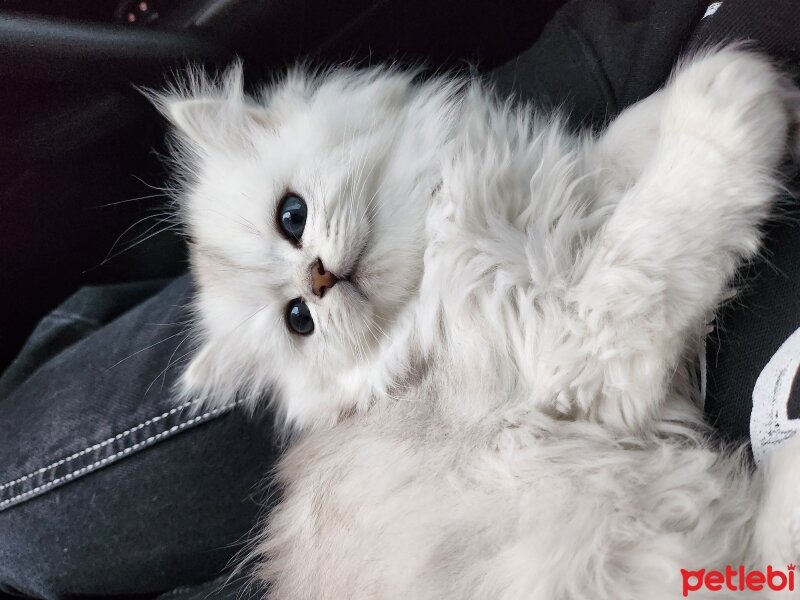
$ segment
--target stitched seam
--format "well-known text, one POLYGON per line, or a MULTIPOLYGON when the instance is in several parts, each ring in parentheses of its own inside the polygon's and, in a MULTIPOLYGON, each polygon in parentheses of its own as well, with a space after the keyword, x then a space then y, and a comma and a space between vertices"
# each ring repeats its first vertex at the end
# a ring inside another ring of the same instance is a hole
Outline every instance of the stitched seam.
POLYGON ((83 455, 106 446, 132 433, 168 417, 200 400, 195 399, 186 402, 156 417, 147 420, 137 425, 103 441, 95 444, 87 448, 39 469, 33 472, 29 473, 9 482, 0 485, 0 491, 62 465, 83 455))
POLYGON ((64 481, 73 479, 89 471, 100 467, 116 459, 131 453, 144 446, 149 445, 175 432, 183 429, 199 421, 204 420, 236 405, 238 401, 232 401, 224 406, 211 410, 199 416, 190 419, 122 450, 112 455, 76 470, 45 484, 36 487, 28 491, 0 502, 0 509, 16 501, 49 489, 64 481))

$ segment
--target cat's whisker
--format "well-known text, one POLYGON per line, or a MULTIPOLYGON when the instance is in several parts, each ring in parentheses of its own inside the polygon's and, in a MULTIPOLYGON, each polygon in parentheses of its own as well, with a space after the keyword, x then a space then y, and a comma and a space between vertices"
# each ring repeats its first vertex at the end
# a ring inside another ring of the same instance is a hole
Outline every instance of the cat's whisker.
POLYGON ((191 349, 180 356, 176 359, 174 359, 175 355, 187 340, 191 338, 191 334, 186 332, 187 328, 185 326, 180 333, 186 333, 185 337, 176 345, 167 362, 167 366, 163 370, 158 373, 145 390, 142 397, 146 397, 149 391, 158 379, 163 376, 161 387, 162 391, 164 385, 166 382, 166 375, 170 369, 193 353, 194 349, 191 349))
POLYGON ((105 262, 112 253, 117 244, 121 241, 126 234, 138 225, 148 220, 153 218, 154 215, 147 215, 127 227, 116 239, 112 244, 111 248, 108 253, 105 260, 100 264, 104 264, 105 262))
POLYGON ((226 332, 226 336, 230 336, 236 333, 238 329, 246 323, 268 307, 269 303, 263 305, 255 311, 242 321, 234 328, 226 332))
MULTIPOLYGON (((119 251, 105 258, 98 266, 102 266, 106 264, 110 261, 129 251, 152 238, 169 231, 179 230, 183 225, 175 223, 157 230, 130 244, 119 251)), ((147 231, 151 231, 154 227, 150 227, 147 231)))
POLYGON ((170 197, 163 193, 147 195, 126 199, 109 203, 97 205, 92 207, 94 209, 98 209, 111 207, 129 203, 141 201, 156 198, 166 198, 170 197))
MULTIPOLYGON (((254 224, 250 220, 239 214, 237 214, 237 218, 241 224, 242 224, 253 233, 260 234, 262 233, 261 229, 254 224)), ((241 195, 251 201, 252 201, 252 197, 247 193, 242 191, 241 195)))
POLYGON ((180 223, 173 219, 173 215, 171 213, 163 212, 152 215, 156 220, 156 221, 143 231, 138 234, 130 241, 133 243, 145 236, 155 228, 165 223, 169 223, 172 225, 180 225, 180 223))
POLYGON ((358 350, 359 356, 359 361, 366 362, 367 358, 366 350, 367 344, 366 338, 363 336, 362 332, 357 329, 354 329, 354 333, 356 337, 356 342, 358 350))
POLYGON ((117 238, 112 245, 107 255, 97 266, 98 267, 105 265, 111 260, 117 257, 146 240, 167 230, 180 227, 180 223, 173 223, 164 229, 140 239, 154 228, 168 221, 173 216, 165 211, 157 214, 148 215, 138 220, 126 228, 117 238), (136 238, 134 238, 134 242, 130 244, 118 251, 114 251, 117 246, 127 233, 137 226, 146 221, 153 218, 157 219, 155 223, 150 226, 136 238))
POLYGON ((384 339, 386 340, 390 339, 388 335, 373 318, 374 317, 367 314, 365 318, 365 323, 370 332, 373 336, 375 342, 378 343, 382 340, 380 338, 376 333, 376 329, 378 334, 384 339))
POLYGON ((184 333, 182 330, 178 332, 140 349, 118 361, 109 367, 104 370, 104 373, 107 373, 127 360, 141 353, 184 333))
POLYGON ((365 325, 369 333, 372 337, 373 344, 379 344, 382 338, 386 339, 387 338, 386 334, 368 313, 365 313, 364 320, 365 325))
MULTIPOLYGON (((378 165, 378 161, 373 161, 369 171, 366 175, 362 177, 363 170, 366 165, 367 160, 367 156, 365 154, 362 161, 362 166, 361 171, 359 174, 359 179, 361 186, 358 193, 359 195, 363 194, 366 185, 370 179, 375 169, 378 165)), ((370 130, 370 135, 374 130, 374 124, 370 130)))
POLYGON ((145 181, 140 177, 136 175, 130 175, 135 179, 143 185, 155 191, 161 192, 171 196, 180 192, 180 190, 176 188, 172 188, 167 186, 160 186, 151 184, 145 181))
POLYGON ((360 338, 357 332, 353 332, 351 335, 351 338, 355 346, 357 358, 359 361, 363 361, 364 357, 364 352, 360 340, 360 338))
MULTIPOLYGON (((256 235, 262 235, 263 231, 250 221, 241 216, 237 214, 233 220, 243 226, 245 229, 256 235)), ((228 214, 212 209, 206 209, 207 211, 212 213, 224 218, 232 218, 228 214)))

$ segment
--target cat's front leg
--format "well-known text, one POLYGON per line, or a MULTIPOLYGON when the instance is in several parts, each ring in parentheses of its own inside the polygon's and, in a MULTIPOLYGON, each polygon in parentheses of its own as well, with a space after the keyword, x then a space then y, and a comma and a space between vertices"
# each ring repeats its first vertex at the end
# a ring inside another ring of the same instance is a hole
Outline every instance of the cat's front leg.
POLYGON ((658 137, 638 179, 621 195, 618 206, 579 262, 566 300, 569 316, 578 323, 570 343, 572 360, 578 363, 556 394, 555 406, 560 410, 627 429, 643 428, 663 402, 670 380, 685 351, 688 340, 700 330, 721 299, 739 263, 759 251, 760 228, 779 185, 774 171, 785 150, 789 120, 786 82, 767 60, 746 51, 727 49, 699 58, 681 68, 664 90, 658 137))
POLYGON ((651 159, 660 136, 661 120, 664 110, 666 94, 665 90, 660 90, 627 108, 609 124, 599 136, 588 143, 586 155, 586 171, 591 174, 595 207, 617 204, 622 194, 636 182, 651 159))

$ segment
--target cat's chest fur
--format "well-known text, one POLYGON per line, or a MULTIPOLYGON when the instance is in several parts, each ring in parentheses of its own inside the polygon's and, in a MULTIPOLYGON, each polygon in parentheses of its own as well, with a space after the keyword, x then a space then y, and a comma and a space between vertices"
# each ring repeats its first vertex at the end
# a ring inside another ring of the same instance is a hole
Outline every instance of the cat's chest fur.
POLYGON ((580 344, 590 334, 572 306, 571 290, 588 268, 588 246, 610 213, 609 206, 621 191, 607 186, 604 172, 594 164, 585 144, 562 127, 560 122, 504 113, 481 118, 470 114, 469 103, 464 103, 464 130, 451 145, 452 156, 444 163, 442 180, 426 212, 424 267, 417 295, 407 308, 397 332, 397 353, 386 353, 389 385, 375 396, 377 404, 428 399, 442 414, 469 421, 483 419, 495 409, 522 406, 557 407, 559 394, 571 394, 569 384, 580 379, 581 355, 591 350, 580 344))

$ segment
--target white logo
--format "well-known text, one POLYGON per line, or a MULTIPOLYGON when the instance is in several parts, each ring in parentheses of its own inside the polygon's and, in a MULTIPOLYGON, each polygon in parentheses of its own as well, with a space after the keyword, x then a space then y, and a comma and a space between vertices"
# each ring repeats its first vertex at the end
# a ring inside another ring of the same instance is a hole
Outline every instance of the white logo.
POLYGON ((707 8, 702 18, 704 19, 711 16, 715 14, 722 4, 722 2, 712 2, 707 8))
POLYGON ((761 372, 753 390, 753 404, 750 422, 750 432, 753 454, 756 462, 760 464, 764 457, 773 449, 800 431, 800 414, 790 414, 789 402, 795 386, 795 394, 800 394, 800 329, 798 329, 780 347, 761 372))

